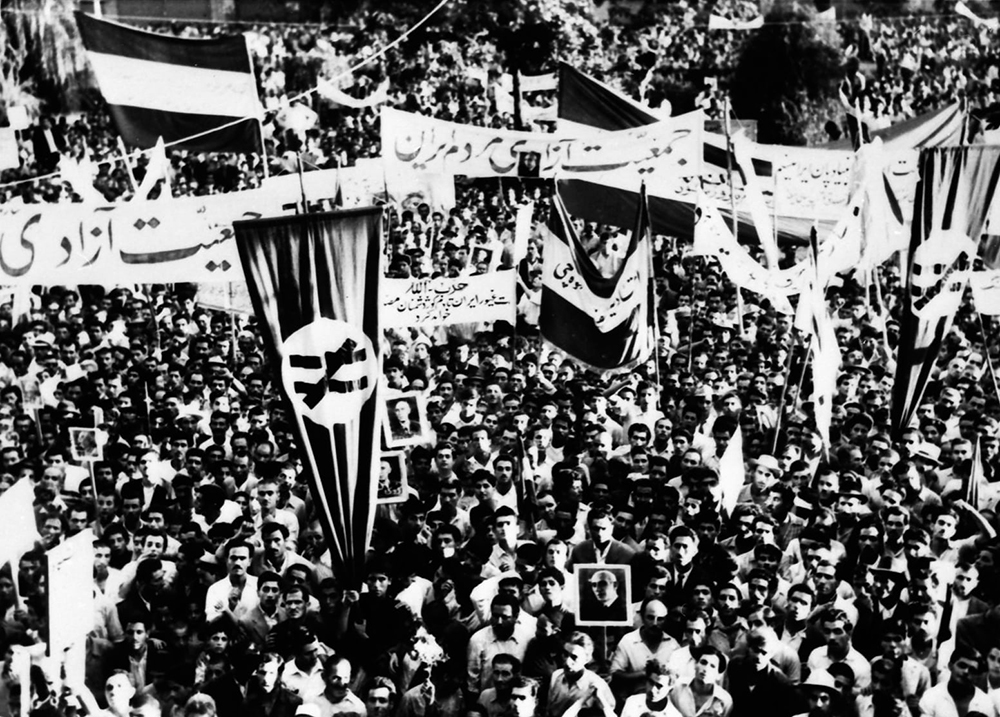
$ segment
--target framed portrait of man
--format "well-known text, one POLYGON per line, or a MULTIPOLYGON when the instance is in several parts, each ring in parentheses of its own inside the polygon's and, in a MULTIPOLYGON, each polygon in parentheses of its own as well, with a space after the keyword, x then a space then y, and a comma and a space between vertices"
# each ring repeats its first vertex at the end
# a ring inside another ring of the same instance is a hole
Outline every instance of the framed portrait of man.
POLYGON ((386 397, 384 401, 385 418, 383 425, 386 447, 391 448, 400 448, 422 444, 429 432, 429 426, 427 421, 426 404, 424 397, 420 392, 413 391, 386 397))
POLYGON ((405 454, 401 451, 382 453, 380 460, 378 481, 377 504, 387 504, 404 502, 407 496, 407 476, 405 454))
POLYGON ((623 564, 579 564, 573 567, 579 599, 576 608, 576 624, 584 627, 597 626, 629 626, 633 625, 630 566, 623 564))
POLYGON ((98 442, 96 429, 92 428, 87 428, 71 427, 69 430, 71 454, 75 461, 98 461, 103 460, 103 448, 98 442))

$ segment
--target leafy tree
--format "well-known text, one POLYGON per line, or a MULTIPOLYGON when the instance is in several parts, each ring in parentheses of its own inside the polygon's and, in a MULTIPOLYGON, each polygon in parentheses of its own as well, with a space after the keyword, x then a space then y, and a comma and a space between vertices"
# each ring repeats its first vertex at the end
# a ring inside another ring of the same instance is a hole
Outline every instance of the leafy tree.
POLYGON ((740 55, 730 90, 734 110, 740 118, 758 120, 758 138, 760 142, 795 145, 805 144, 807 127, 810 121, 806 107, 834 95, 842 75, 840 51, 819 38, 806 13, 794 7, 780 6, 766 16, 764 26, 749 38, 740 55))

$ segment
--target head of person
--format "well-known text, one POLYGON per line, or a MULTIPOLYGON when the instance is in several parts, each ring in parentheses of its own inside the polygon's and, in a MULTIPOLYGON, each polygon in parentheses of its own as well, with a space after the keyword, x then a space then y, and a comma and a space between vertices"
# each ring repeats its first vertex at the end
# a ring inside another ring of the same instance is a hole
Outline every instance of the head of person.
POLYGON ((585 633, 577 631, 569 635, 564 642, 563 649, 563 666, 566 672, 572 674, 581 674, 593 657, 594 643, 590 636, 585 633))
POLYGON ((346 697, 351 680, 352 668, 350 661, 343 656, 335 655, 327 660, 323 670, 323 678, 326 685, 326 695, 334 703, 341 701, 346 697))
POLYGON ((365 704, 367 717, 387 717, 395 712, 397 697, 397 691, 394 681, 384 676, 376 676, 372 680, 365 693, 365 704))
POLYGON ((513 717, 534 717, 537 710, 539 684, 536 680, 517 675, 510 683, 510 706, 513 717))
POLYGON ((705 645, 691 649, 691 655, 695 665, 695 677, 705 683, 710 684, 715 684, 719 682, 725 672, 727 664, 726 658, 714 645, 705 645))
POLYGON ((502 640, 511 639, 520 611, 520 603, 516 598, 503 594, 499 594, 492 600, 491 607, 490 624, 496 636, 502 640))
POLYGON ((598 603, 605 606, 611 605, 618 597, 619 591, 618 580, 615 574, 611 570, 596 570, 589 580, 590 589, 598 603))
POLYGON ((263 692, 269 694, 277 687, 283 664, 283 660, 279 654, 273 652, 269 652, 262 655, 254 675, 255 682, 262 688, 263 692))
POLYGON ((949 686, 969 688, 981 675, 984 667, 982 654, 977 650, 969 646, 960 644, 956 646, 949 661, 950 676, 949 681, 949 686))

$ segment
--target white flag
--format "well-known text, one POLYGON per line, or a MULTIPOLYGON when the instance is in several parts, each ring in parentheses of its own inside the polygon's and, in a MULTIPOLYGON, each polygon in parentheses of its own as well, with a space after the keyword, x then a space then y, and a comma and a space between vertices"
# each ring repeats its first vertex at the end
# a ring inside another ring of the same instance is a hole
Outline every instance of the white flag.
POLYGON ((3 526, 3 539, 0 545, 0 565, 10 560, 15 575, 17 570, 17 562, 24 553, 32 549, 41 538, 38 532, 34 508, 34 487, 29 479, 23 478, 0 496, 0 526, 3 526))
POLYGON ((745 484, 746 478, 743 451, 743 444, 742 429, 737 429, 719 462, 720 483, 722 508, 727 515, 731 515, 738 502, 739 496, 745 484))

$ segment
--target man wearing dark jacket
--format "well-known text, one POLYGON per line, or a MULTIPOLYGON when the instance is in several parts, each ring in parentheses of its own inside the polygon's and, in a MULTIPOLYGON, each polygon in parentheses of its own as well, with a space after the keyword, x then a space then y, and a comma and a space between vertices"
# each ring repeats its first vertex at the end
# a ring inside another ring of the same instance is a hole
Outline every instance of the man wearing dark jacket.
POLYGON ((262 655, 260 664, 248 685, 243 713, 244 717, 294 717, 298 707, 303 700, 280 684, 280 674, 283 662, 279 654, 271 652, 262 655))

